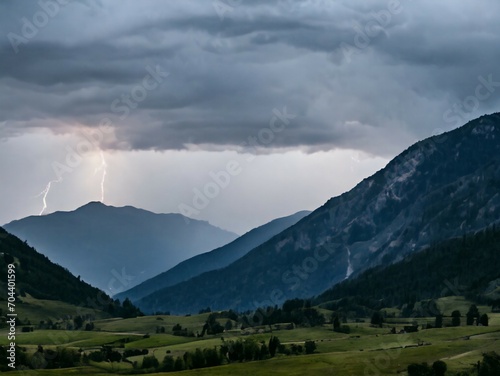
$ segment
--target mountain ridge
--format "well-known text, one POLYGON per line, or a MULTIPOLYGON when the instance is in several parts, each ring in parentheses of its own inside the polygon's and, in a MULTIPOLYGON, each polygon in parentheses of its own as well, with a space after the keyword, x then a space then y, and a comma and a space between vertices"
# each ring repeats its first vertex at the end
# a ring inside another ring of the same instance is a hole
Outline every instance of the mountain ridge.
POLYGON ((117 293, 143 281, 186 259, 209 249, 216 248, 236 239, 237 235, 209 224, 208 222, 193 220, 176 213, 164 214, 154 213, 130 206, 122 207, 115 207, 96 202, 91 202, 73 211, 57 212, 41 216, 32 216, 11 222, 3 226, 6 230, 19 237, 26 240, 53 261, 65 267, 94 285, 110 293, 117 293))
POLYGON ((386 167, 357 184, 353 189, 329 200, 322 206, 290 228, 285 230, 227 267, 216 272, 209 272, 177 285, 163 289, 137 302, 147 312, 152 309, 183 313, 192 312, 209 305, 212 309, 252 309, 262 305, 276 305, 289 298, 314 296, 348 277, 354 276, 373 266, 393 263, 436 242, 484 228, 500 219, 500 157, 500 113, 480 117, 454 130, 420 141, 409 147, 388 163, 386 167))
POLYGON ((289 216, 275 219, 268 223, 251 230, 246 233, 232 242, 209 252, 203 253, 195 256, 178 264, 172 268, 128 290, 114 296, 120 299, 127 297, 134 301, 151 293, 162 288, 170 286, 188 279, 207 271, 219 269, 228 265, 241 257, 256 246, 269 239, 269 238, 300 220, 310 213, 309 211, 301 211, 289 216))

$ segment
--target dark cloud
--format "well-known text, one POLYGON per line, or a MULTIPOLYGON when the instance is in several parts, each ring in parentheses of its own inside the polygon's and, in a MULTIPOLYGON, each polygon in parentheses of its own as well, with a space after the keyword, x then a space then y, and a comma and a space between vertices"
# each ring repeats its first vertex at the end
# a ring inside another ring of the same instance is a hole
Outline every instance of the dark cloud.
MULTIPOLYGON (((500 4, 488 0, 465 4, 449 1, 400 2, 397 12, 391 12, 387 1, 354 2, 298 1, 226 1, 225 13, 216 10, 210 2, 165 2, 152 0, 141 2, 80 1, 64 6, 15 53, 9 39, 10 32, 22 35, 23 17, 31 21, 40 9, 39 3, 6 1, 0 4, 1 41, 0 46, 0 122, 7 121, 0 129, 0 137, 8 137, 30 127, 61 128, 62 123, 96 127, 104 117, 112 118, 119 141, 107 147, 142 149, 181 149, 190 144, 237 149, 268 126, 275 110, 285 107, 297 117, 281 132, 274 134, 271 142, 259 142, 259 149, 300 148, 311 151, 335 148, 355 148, 379 155, 389 155, 417 139, 430 135, 437 129, 446 129, 458 125, 445 120, 444 114, 469 96, 473 96, 480 77, 492 76, 495 81, 500 81, 499 55, 500 27, 494 15, 499 13, 500 4), (147 90, 145 99, 134 103, 127 112, 113 110, 112 104, 124 105, 123 98, 142 85, 144 77, 157 66, 169 75, 153 90, 147 90)), ((464 121, 481 113, 498 110, 500 89, 458 117, 464 121)))

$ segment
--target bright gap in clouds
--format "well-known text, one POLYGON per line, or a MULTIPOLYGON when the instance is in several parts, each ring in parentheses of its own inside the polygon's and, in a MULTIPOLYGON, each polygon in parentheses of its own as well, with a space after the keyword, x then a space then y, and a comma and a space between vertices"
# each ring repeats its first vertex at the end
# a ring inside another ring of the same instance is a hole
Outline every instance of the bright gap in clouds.
MULTIPOLYGON (((65 173, 61 182, 53 184, 46 198, 47 205, 46 214, 59 210, 73 210, 91 201, 100 201, 103 197, 103 176, 105 181, 106 204, 116 206, 130 205, 159 213, 181 212, 183 207, 190 207, 194 209, 190 216, 195 219, 206 220, 212 224, 241 234, 253 228, 278 217, 289 215, 300 210, 313 210, 325 203, 328 199, 347 191, 364 178, 385 166, 388 160, 352 150, 337 150, 307 154, 300 151, 254 156, 228 151, 211 152, 207 151, 105 151, 106 176, 104 175, 102 154, 98 148, 81 155, 81 162, 69 172, 65 173), (230 177, 229 181, 216 180, 213 176, 230 177), (228 175, 228 166, 239 173, 228 175), (199 198, 200 193, 205 197, 204 201, 199 198)), ((73 151, 80 140, 77 136, 61 135, 52 135, 47 132, 35 132, 4 141, 0 150, 0 168, 4 173, 3 185, 4 195, 0 210, 0 224, 30 215, 38 215, 43 206, 42 198, 36 196, 50 181, 58 178, 53 169, 54 162, 64 164, 69 148, 73 151), (16 155, 16 163, 8 162, 11 155, 16 155), (26 156, 21 150, 29 151, 30 157, 26 156)))
POLYGON ((338 150, 306 154, 299 151, 258 156, 251 160, 250 155, 233 152, 196 152, 168 151, 160 153, 150 152, 116 153, 110 159, 109 173, 113 175, 108 186, 110 204, 121 205, 129 204, 157 212, 182 212, 182 208, 190 208, 184 213, 195 219, 206 220, 215 225, 241 234, 270 220, 302 210, 313 210, 325 203, 328 199, 350 189, 361 180, 384 166, 388 160, 349 150, 338 150), (229 182, 220 176, 230 177, 229 182), (230 174, 231 169, 238 174, 230 174))

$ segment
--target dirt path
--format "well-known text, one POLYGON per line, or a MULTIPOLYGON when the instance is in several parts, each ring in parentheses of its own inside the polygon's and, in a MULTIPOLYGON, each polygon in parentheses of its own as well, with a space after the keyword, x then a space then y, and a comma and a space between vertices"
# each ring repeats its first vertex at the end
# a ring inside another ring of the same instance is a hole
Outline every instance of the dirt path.
POLYGON ((478 351, 477 350, 474 350, 466 352, 456 355, 455 355, 451 357, 443 358, 444 359, 453 360, 461 358, 474 353, 478 351))

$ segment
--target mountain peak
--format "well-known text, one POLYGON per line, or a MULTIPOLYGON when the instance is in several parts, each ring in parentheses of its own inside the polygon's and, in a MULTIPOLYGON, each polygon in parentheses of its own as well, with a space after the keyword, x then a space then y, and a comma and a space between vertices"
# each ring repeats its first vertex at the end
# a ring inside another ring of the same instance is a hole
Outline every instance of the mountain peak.
MULTIPOLYGON (((107 205, 100 201, 91 201, 73 210, 71 210, 65 213, 84 213, 92 215, 97 215, 97 213, 109 212, 111 211, 107 209, 111 209, 115 208, 115 207, 107 205)), ((54 212, 57 213, 59 212, 54 212)))
POLYGON ((109 206, 100 202, 92 201, 73 211, 60 211, 42 216, 34 216, 15 221, 4 226, 6 230, 19 237, 26 240, 53 261, 67 268, 76 274, 81 276, 94 285, 110 293, 115 293, 156 275, 195 255, 224 245, 236 239, 237 235, 213 226, 208 223, 194 220, 186 222, 180 214, 157 214, 130 206, 120 207, 109 206))
POLYGON ((84 205, 83 205, 77 209, 76 210, 88 207, 88 208, 93 207, 107 207, 109 206, 100 201, 91 201, 84 205))

